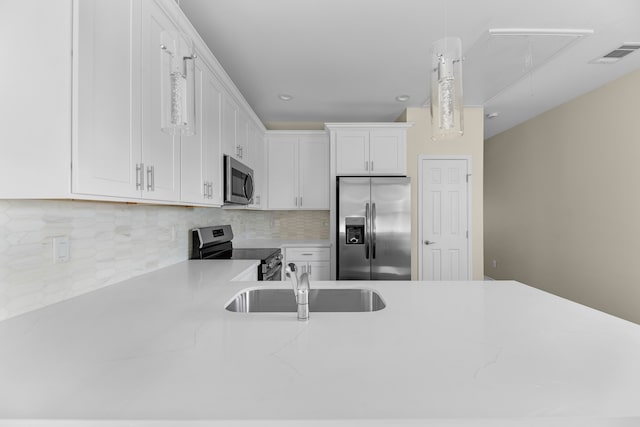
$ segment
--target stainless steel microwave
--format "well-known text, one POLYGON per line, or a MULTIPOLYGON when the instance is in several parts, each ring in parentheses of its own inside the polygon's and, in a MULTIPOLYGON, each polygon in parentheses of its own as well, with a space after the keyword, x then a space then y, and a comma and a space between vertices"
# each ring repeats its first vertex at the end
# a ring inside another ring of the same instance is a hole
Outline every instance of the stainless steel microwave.
POLYGON ((236 204, 247 205, 252 203, 254 190, 253 170, 247 166, 230 156, 224 155, 224 204, 236 204))

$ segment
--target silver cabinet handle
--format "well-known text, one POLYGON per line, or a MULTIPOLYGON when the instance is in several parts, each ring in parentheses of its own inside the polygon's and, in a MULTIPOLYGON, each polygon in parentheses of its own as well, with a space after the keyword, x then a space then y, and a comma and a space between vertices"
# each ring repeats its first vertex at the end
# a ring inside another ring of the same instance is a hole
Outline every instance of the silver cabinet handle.
POLYGON ((424 242, 425 245, 429 245, 436 244, 437 242, 426 240, 424 242))
POLYGON ((294 198, 294 203, 297 208, 298 205, 298 199, 296 195, 294 198))
POLYGON ((374 160, 370 161, 371 167, 371 171, 374 171, 374 161, 372 161, 374 160))
POLYGON ((303 207, 303 197, 301 196, 299 197, 300 205, 299 207, 303 207))
POLYGON ((136 190, 143 190, 144 184, 144 164, 142 163, 138 163, 140 164, 136 164, 136 190))
POLYGON ((369 169, 368 163, 370 162, 366 161, 364 162, 365 166, 365 170, 368 171, 369 169))
POLYGON ((209 197, 208 184, 209 183, 205 182, 203 184, 203 196, 205 199, 209 197))
POLYGON ((146 172, 147 184, 147 191, 151 192, 152 190, 153 192, 152 181, 153 167, 151 166, 147 166, 146 172))
POLYGON ((311 275, 312 273, 312 271, 311 264, 308 264, 308 274, 311 275))

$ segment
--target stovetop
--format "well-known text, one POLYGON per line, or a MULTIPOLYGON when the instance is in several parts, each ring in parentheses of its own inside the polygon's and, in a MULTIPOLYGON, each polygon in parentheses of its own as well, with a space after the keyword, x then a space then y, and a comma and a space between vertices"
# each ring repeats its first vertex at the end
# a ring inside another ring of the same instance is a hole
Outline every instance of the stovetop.
POLYGON ((203 259, 255 259, 263 261, 263 262, 274 256, 276 256, 282 251, 278 248, 234 248, 230 247, 223 250, 213 252, 203 255, 203 259))

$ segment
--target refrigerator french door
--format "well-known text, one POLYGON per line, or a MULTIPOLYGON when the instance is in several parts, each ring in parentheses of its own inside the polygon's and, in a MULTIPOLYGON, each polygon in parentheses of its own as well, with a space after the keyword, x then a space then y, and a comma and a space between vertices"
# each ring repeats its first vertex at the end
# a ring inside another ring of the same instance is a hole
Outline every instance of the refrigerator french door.
POLYGON ((337 184, 337 243, 337 280, 411 280, 411 256, 410 177, 337 177, 337 184))

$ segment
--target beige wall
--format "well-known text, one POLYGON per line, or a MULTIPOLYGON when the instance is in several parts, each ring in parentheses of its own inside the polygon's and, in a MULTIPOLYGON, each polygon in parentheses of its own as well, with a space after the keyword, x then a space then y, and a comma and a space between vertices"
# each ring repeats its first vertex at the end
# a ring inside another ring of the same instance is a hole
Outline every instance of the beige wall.
POLYGON ((488 140, 485 145, 485 246, 486 274, 497 279, 514 279, 640 324, 640 72, 636 72, 539 116, 488 140), (491 267, 494 259, 498 267, 491 267))
POLYGON ((418 279, 418 191, 419 187, 418 160, 420 155, 470 155, 472 160, 472 177, 471 181, 472 201, 471 211, 472 217, 472 278, 476 280, 482 280, 484 275, 483 246, 483 114, 483 108, 465 108, 464 125, 464 135, 458 139, 435 142, 431 140, 431 130, 429 109, 419 108, 409 108, 398 120, 403 121, 414 122, 414 126, 408 130, 407 143, 407 172, 412 180, 412 234, 412 279, 418 279))

